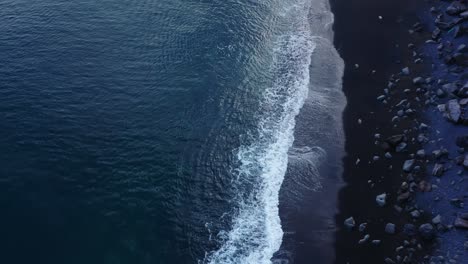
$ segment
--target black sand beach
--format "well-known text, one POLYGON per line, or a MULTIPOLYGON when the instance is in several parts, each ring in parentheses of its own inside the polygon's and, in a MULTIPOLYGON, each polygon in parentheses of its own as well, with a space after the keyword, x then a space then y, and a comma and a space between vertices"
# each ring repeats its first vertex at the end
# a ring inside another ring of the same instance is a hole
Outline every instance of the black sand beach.
MULTIPOLYGON (((413 202, 413 196, 420 196, 421 186, 430 182, 440 182, 429 178, 430 172, 425 171, 434 163, 446 163, 445 170, 450 167, 449 160, 455 160, 454 156, 465 153, 462 148, 451 153, 445 162, 429 156, 420 159, 417 167, 418 171, 404 172, 402 168, 405 161, 417 157, 414 153, 427 144, 437 142, 437 138, 432 141, 430 135, 443 130, 436 127, 428 129, 423 122, 429 122, 427 114, 443 117, 431 110, 439 103, 444 103, 449 100, 440 95, 435 96, 437 88, 449 80, 427 80, 435 75, 430 66, 439 63, 423 52, 428 40, 440 44, 439 32, 434 31, 432 20, 424 21, 424 17, 432 14, 429 10, 433 4, 432 15, 440 14, 452 19, 445 10, 449 4, 438 1, 374 1, 368 0, 350 1, 332 0, 332 10, 335 15, 335 44, 346 65, 343 88, 348 101, 344 116, 344 125, 346 136, 346 156, 344 160, 344 179, 346 183, 339 196, 339 211, 336 220, 339 229, 336 235, 336 263, 393 263, 397 262, 422 263, 425 255, 428 262, 432 250, 437 250, 440 239, 435 239, 431 229, 431 239, 425 239, 419 227, 424 224, 443 232, 453 229, 453 222, 441 223, 433 219, 437 211, 425 212, 420 208, 435 208, 413 202), (388 137, 401 134, 405 136, 404 151, 387 151, 388 157, 382 155, 386 152, 379 147, 388 137), (397 103, 404 99, 412 104, 401 116, 397 116, 397 103), (379 207, 376 202, 376 196, 386 193, 386 206, 379 207), (356 224, 352 232, 343 224, 351 216, 356 224), (419 191, 402 192, 408 182, 419 191), (397 228, 393 235, 385 230, 388 223, 397 228), (415 85, 414 78, 420 76, 427 79, 420 85, 415 85), (414 227, 416 235, 410 234, 406 227, 414 227), (391 95, 382 96, 384 89, 389 90, 391 95), (410 65, 410 74, 401 70, 410 65), (428 140, 419 140, 421 135, 428 136, 428 140), (410 193, 409 198, 403 196, 410 193), (382 100, 375 100, 381 96, 382 100)), ((467 263, 457 261, 463 246, 463 239, 458 235, 457 254, 445 252, 438 259, 450 259, 454 263, 467 263)), ((445 126, 454 126, 458 136, 466 134, 466 124, 454 125, 447 121, 445 126)), ((466 183, 463 183, 463 165, 455 179, 466 191, 466 183)), ((463 94, 445 95, 462 103, 463 94)), ((460 82, 459 87, 466 83, 466 75, 455 75, 460 82)), ((446 69, 451 64, 462 65, 456 70, 463 72, 463 61, 447 63, 446 69)), ((465 21, 460 12, 454 15, 457 24, 465 21)), ((455 134, 443 134, 439 137, 452 137, 455 146, 455 134)), ((461 25, 461 33, 456 37, 467 38, 461 25)))
POLYGON ((378 162, 369 164, 377 149, 373 140, 375 132, 389 135, 394 126, 389 122, 393 115, 384 110, 376 99, 387 84, 390 75, 398 71, 403 67, 396 61, 403 61, 411 55, 406 47, 409 42, 408 28, 417 21, 416 13, 421 6, 421 1, 389 0, 380 1, 366 0, 352 1, 332 0, 332 10, 335 15, 335 44, 346 65, 343 86, 348 102, 344 115, 344 125, 346 137, 346 149, 347 155, 344 160, 344 179, 347 185, 340 193, 339 204, 339 213, 336 219, 338 224, 353 215, 357 223, 371 222, 366 233, 351 233, 342 228, 337 232, 336 243, 336 263, 383 263, 384 258, 393 254, 397 243, 391 235, 385 234, 384 229, 387 222, 400 222, 392 207, 378 208, 375 201, 375 196, 386 191, 397 189, 400 183, 400 167, 389 172, 387 163, 378 162), (367 233, 372 233, 371 239, 383 240, 382 245, 358 245, 358 241, 367 233), (370 190, 368 180, 372 177, 381 181, 377 188, 370 190), (363 120, 360 125, 358 119, 363 120))

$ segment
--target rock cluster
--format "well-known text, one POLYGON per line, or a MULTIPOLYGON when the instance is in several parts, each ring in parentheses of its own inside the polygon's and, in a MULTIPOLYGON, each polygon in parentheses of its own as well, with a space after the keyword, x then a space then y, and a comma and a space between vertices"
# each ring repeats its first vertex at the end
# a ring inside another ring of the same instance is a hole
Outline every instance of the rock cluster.
MULTIPOLYGON (((433 215, 420 209, 415 197, 419 193, 430 193, 439 188, 440 179, 447 175, 448 171, 458 170, 460 177, 459 183, 466 185, 466 176, 468 168, 468 47, 468 10, 466 1, 442 1, 439 7, 432 7, 429 12, 434 19, 432 24, 417 23, 410 29, 410 33, 426 36, 425 46, 437 55, 433 65, 439 62, 445 75, 421 74, 418 65, 426 62, 430 56, 426 56, 423 52, 430 52, 413 43, 407 44, 413 55, 413 65, 406 65, 397 73, 390 76, 387 86, 383 88, 383 92, 375 99, 392 114, 390 122, 400 132, 388 134, 384 132, 375 133, 373 139, 380 152, 369 158, 369 164, 377 162, 389 162, 389 170, 401 170, 401 184, 396 192, 389 189, 374 193, 376 206, 384 209, 393 207, 396 212, 403 215, 406 223, 386 223, 382 230, 388 236, 403 234, 408 240, 395 249, 395 256, 390 256, 383 261, 387 263, 413 263, 414 252, 422 248, 421 244, 426 244, 436 240, 440 233, 450 230, 465 232, 468 228, 468 213, 464 211, 464 200, 468 195, 449 199, 450 205, 460 210, 456 217, 437 213, 433 215), (419 115, 422 109, 426 113, 433 113, 448 121, 447 125, 463 132, 461 136, 442 135, 449 146, 441 146, 433 150, 428 147, 439 142, 433 139, 439 132, 433 128, 430 121, 424 119, 424 115, 419 115), (454 45, 456 39, 465 39, 464 44, 454 45)), ((370 243, 375 246, 385 242, 384 238, 377 240, 371 232, 358 240, 358 244, 370 243)), ((351 229, 356 225, 353 218, 345 220, 345 226, 351 229)), ((363 233, 372 222, 367 221, 359 226, 359 231, 363 233)), ((375 181, 369 180, 371 188, 375 187, 375 181)), ((365 162, 364 158, 360 157, 360 162, 365 162)), ((459 263, 452 260, 446 263, 459 263)), ((456 181, 451 184, 457 186, 456 181)))

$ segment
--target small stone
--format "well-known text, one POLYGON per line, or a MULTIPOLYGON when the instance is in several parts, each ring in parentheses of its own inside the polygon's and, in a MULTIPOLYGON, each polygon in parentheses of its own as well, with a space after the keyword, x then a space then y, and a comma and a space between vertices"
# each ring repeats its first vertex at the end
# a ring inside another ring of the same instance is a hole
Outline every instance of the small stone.
POLYGON ((422 122, 419 126, 419 130, 420 130, 424 131, 428 129, 429 127, 427 124, 423 123, 422 122))
POLYGON ((381 207, 385 206, 386 202, 386 196, 388 196, 384 193, 382 194, 381 194, 377 196, 376 195, 376 200, 377 204, 381 207))
POLYGON ((385 232, 389 234, 395 234, 396 228, 394 224, 392 223, 387 223, 385 228, 385 232))
POLYGON ((457 83, 447 83, 442 86, 442 90, 447 93, 452 94, 456 94, 457 90, 458 92, 458 88, 456 84, 457 83))
POLYGON ((465 219, 460 216, 458 216, 455 220, 454 225, 455 227, 464 229, 468 229, 468 219, 465 219))
POLYGON ((413 218, 419 218, 420 217, 420 213, 419 210, 415 210, 410 213, 413 218))
POLYGON ((353 217, 349 217, 351 218, 347 218, 344 222, 344 225, 349 229, 351 229, 355 227, 356 223, 353 217))
POLYGON ((421 77, 417 77, 413 79, 413 84, 418 85, 420 85, 424 83, 424 79, 421 77))
POLYGON ((359 225, 359 231, 362 232, 367 228, 367 223, 363 223, 359 225))
POLYGON ((403 142, 399 144, 396 148, 396 152, 402 152, 406 149, 407 145, 405 142, 403 142))
POLYGON ((385 156, 387 159, 391 159, 392 157, 391 153, 387 152, 386 151, 385 156))
POLYGON ((460 121, 461 112, 461 108, 456 99, 453 99, 449 101, 446 106, 447 111, 449 120, 450 120, 455 123, 458 123, 459 119, 460 121))
POLYGON ((360 239, 358 243, 361 244, 365 243, 366 242, 370 239, 370 235, 368 234, 367 234, 363 237, 365 238, 360 239))
POLYGON ((446 92, 441 89, 437 89, 436 94, 439 98, 441 98, 445 96, 446 94, 444 93, 446 92))
POLYGON ((435 216, 432 220, 432 223, 435 225, 441 224, 441 215, 439 215, 435 216))
POLYGON ((406 67, 402 69, 402 74, 407 75, 411 74, 410 73, 410 71, 408 67, 406 67))
POLYGON ((464 44, 460 44, 457 48, 457 52, 463 53, 467 51, 468 50, 466 45, 464 44))
POLYGON ((432 33, 432 38, 435 40, 439 38, 441 33, 441 31, 437 26, 434 31, 432 33))
POLYGON ((415 164, 415 160, 413 159, 409 160, 406 160, 404 163, 403 167, 403 171, 408 173, 411 172, 415 164))
POLYGON ((434 238, 435 234, 435 230, 431 224, 427 223, 426 224, 422 224, 418 229, 421 236, 423 238, 427 240, 434 238))
POLYGON ((454 1, 447 7, 446 12, 448 14, 454 16, 460 14, 465 11, 466 11, 466 6, 462 3, 464 2, 458 1, 454 1))
POLYGON ((458 198, 453 198, 455 199, 451 199, 450 202, 453 206, 455 206, 459 208, 463 208, 464 204, 462 200, 458 198))
POLYGON ((426 155, 425 150, 423 149, 419 150, 418 150, 416 154, 419 158, 424 158, 426 155))
POLYGON ((436 163, 438 164, 435 164, 433 169, 432 171, 432 175, 435 176, 439 177, 443 175, 445 168, 444 170, 444 165, 442 164, 436 163))

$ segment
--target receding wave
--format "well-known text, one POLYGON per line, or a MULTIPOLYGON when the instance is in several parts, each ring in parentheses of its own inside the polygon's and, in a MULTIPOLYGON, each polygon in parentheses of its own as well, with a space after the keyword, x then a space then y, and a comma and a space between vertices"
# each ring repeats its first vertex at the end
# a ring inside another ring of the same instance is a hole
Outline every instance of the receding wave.
POLYGON ((283 16, 290 16, 294 24, 293 31, 278 37, 275 43, 273 70, 275 78, 272 86, 265 90, 260 108, 261 116, 257 125, 258 132, 252 143, 239 148, 237 154, 240 166, 233 171, 234 185, 238 186, 237 207, 230 229, 219 234, 223 242, 218 250, 208 255, 205 261, 213 264, 218 263, 222 264, 237 263, 255 264, 270 263, 274 254, 281 246, 283 234, 279 214, 279 192, 286 172, 288 161, 288 151, 293 144, 294 136, 295 119, 308 96, 310 79, 309 68, 313 51, 315 47, 307 18, 309 8, 306 0, 295 5, 291 5, 283 16), (243 192, 243 186, 252 186, 253 190, 247 193, 243 192))

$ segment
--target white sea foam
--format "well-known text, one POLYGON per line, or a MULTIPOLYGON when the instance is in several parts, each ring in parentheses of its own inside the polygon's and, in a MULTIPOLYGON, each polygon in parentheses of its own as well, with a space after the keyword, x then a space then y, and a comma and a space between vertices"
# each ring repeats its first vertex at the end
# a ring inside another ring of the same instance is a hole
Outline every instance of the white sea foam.
POLYGON ((294 21, 293 31, 279 37, 275 43, 274 64, 275 81, 273 85, 265 91, 261 107, 262 115, 258 123, 258 135, 253 144, 241 147, 238 151, 237 155, 241 165, 235 172, 236 185, 241 186, 254 186, 254 190, 246 194, 240 193, 237 200, 238 206, 237 214, 233 218, 231 229, 221 235, 224 241, 220 248, 206 258, 206 262, 213 264, 262 264, 270 263, 275 252, 279 250, 282 242, 283 232, 279 215, 279 192, 286 172, 288 161, 288 151, 293 144, 294 136, 295 118, 299 113, 308 95, 310 78, 309 69, 311 62, 312 53, 315 47, 307 18, 308 10, 307 1, 298 1, 302 3, 290 6, 284 15, 291 16, 294 21))

